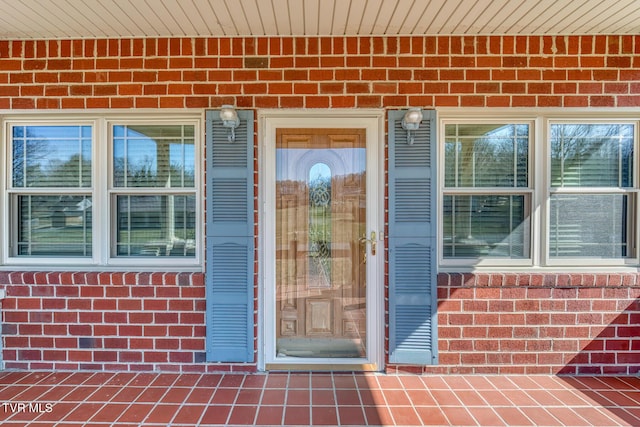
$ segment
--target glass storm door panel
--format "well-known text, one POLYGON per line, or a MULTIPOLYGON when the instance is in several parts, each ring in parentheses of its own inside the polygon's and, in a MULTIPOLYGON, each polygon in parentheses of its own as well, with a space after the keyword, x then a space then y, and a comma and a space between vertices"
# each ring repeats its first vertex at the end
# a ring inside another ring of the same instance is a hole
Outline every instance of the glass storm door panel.
POLYGON ((277 129, 276 136, 276 280, 275 286, 276 357, 319 358, 366 358, 366 250, 366 162, 365 129, 277 129))

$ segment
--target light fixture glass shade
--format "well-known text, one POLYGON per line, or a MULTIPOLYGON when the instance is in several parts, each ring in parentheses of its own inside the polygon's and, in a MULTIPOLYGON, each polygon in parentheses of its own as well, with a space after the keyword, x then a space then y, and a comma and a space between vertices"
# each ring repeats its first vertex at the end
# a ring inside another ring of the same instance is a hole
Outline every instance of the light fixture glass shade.
POLYGON ((403 117, 401 122, 402 128, 407 131, 407 145, 413 145, 415 141, 415 131, 419 129, 423 116, 422 110, 419 108, 411 108, 406 111, 403 117))
POLYGON ((223 127, 228 128, 227 140, 231 143, 235 142, 235 130, 240 124, 240 120, 238 116, 237 112, 233 106, 229 105, 223 105, 220 110, 219 116, 222 121, 223 127))
POLYGON ((402 125, 403 129, 408 130, 416 130, 418 129, 423 118, 423 114, 421 108, 410 108, 404 115, 402 121, 402 125))
POLYGON ((220 118, 223 122, 223 126, 228 127, 237 127, 239 124, 239 120, 238 115, 234 107, 230 105, 223 105, 220 110, 220 118))

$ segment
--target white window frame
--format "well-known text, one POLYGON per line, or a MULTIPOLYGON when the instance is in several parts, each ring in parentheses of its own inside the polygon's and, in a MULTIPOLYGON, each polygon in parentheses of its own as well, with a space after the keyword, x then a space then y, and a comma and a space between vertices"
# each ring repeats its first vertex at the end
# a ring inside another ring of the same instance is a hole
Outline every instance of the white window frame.
POLYGON ((531 267, 533 263, 533 251, 531 239, 533 238, 533 217, 535 206, 535 200, 534 181, 536 173, 534 166, 534 145, 536 130, 535 120, 526 118, 505 116, 500 118, 483 116, 476 118, 441 118, 438 133, 438 163, 439 167, 438 176, 439 183, 438 204, 438 224, 439 266, 455 268, 474 266, 489 267, 495 266, 518 267, 531 267), (445 127, 452 124, 490 124, 513 125, 525 124, 529 126, 529 136, 527 166, 528 174, 528 185, 524 187, 445 187, 445 127), (525 252, 528 256, 518 259, 489 257, 485 258, 444 258, 444 219, 442 213, 445 196, 472 196, 482 194, 524 195, 526 210, 530 216, 526 222, 530 232, 525 237, 525 252))
MULTIPOLYGON (((196 169, 201 163, 200 151, 199 147, 203 144, 199 141, 201 133, 199 120, 177 120, 167 117, 163 118, 125 119, 115 119, 106 121, 108 148, 108 167, 107 198, 109 217, 108 221, 110 233, 108 237, 108 265, 134 266, 144 263, 146 259, 151 257, 115 256, 117 211, 116 200, 117 195, 194 195, 196 200, 196 242, 195 259, 198 259, 203 238, 202 225, 202 211, 200 193, 200 171, 196 170, 195 183, 194 187, 174 187, 170 188, 154 187, 114 187, 113 182, 113 127, 119 125, 131 126, 136 125, 194 125, 194 146, 196 169)), ((175 266, 190 265, 194 264, 194 258, 166 257, 158 257, 159 260, 165 260, 159 264, 167 263, 175 266)))
MULTIPOLYGON (((92 223, 92 257, 33 257, 12 255, 11 246, 15 238, 4 239, 0 249, 1 268, 31 268, 95 270, 97 266, 103 271, 126 269, 140 271, 203 271, 204 251, 204 174, 204 112, 169 111, 121 114, 106 112, 87 113, 83 111, 72 114, 7 114, 2 117, 4 141, 3 155, 0 159, 5 170, 0 176, 0 186, 2 205, 0 209, 0 219, 3 235, 10 236, 15 228, 16 212, 11 212, 10 196, 23 193, 20 188, 11 189, 12 159, 12 126, 63 125, 91 125, 93 141, 92 150, 92 186, 85 188, 70 188, 70 193, 90 194, 93 206, 92 223), (195 194, 196 224, 195 256, 187 258, 171 257, 123 257, 111 256, 115 230, 113 218, 115 214, 112 172, 112 148, 111 129, 114 124, 132 124, 159 125, 174 124, 194 126, 195 188, 119 188, 120 192, 130 194, 138 192, 146 194, 195 194)), ((38 194, 47 193, 60 194, 58 190, 37 189, 38 194)))
POLYGON ((544 265, 552 267, 568 265, 582 267, 597 265, 605 267, 629 267, 638 266, 638 222, 639 216, 638 191, 638 160, 640 159, 638 150, 639 120, 627 120, 616 118, 561 118, 549 117, 545 122, 545 136, 544 141, 545 181, 544 216, 545 220, 544 247, 544 265), (551 176, 552 175, 550 145, 551 126, 557 124, 617 124, 634 126, 634 133, 633 182, 631 187, 627 189, 616 187, 551 187, 551 176), (628 257, 616 259, 612 258, 562 257, 552 257, 550 253, 550 233, 549 233, 551 209, 550 199, 552 194, 622 194, 630 196, 631 210, 628 226, 632 255, 628 257))
MULTIPOLYGON (((3 265, 58 265, 71 262, 83 266, 92 264, 95 256, 96 245, 95 236, 92 237, 92 256, 86 257, 67 257, 63 258, 28 256, 14 256, 16 250, 13 246, 17 243, 18 215, 16 203, 11 199, 20 195, 60 195, 60 187, 43 187, 33 188, 12 186, 13 165, 13 141, 12 130, 14 126, 90 126, 92 130, 92 161, 91 187, 74 187, 64 188, 65 194, 88 195, 92 198, 93 209, 100 208, 95 206, 96 169, 96 157, 95 152, 97 133, 96 120, 78 119, 79 120, 68 119, 56 120, 50 119, 7 119, 4 126, 5 144, 3 163, 4 170, 2 188, 4 193, 3 226, 3 235, 8 237, 3 240, 2 251, 3 255, 3 265)), ((92 228, 96 221, 94 216, 92 220, 92 228)))
POLYGON ((439 272, 491 271, 515 272, 522 271, 530 272, 551 270, 555 272, 596 271, 637 272, 640 268, 640 166, 640 109, 582 109, 568 111, 563 109, 472 109, 446 108, 438 111, 439 118, 438 123, 438 218, 439 272), (458 123, 525 123, 531 123, 529 155, 529 188, 531 190, 530 235, 530 259, 525 262, 516 259, 502 258, 443 259, 443 194, 455 194, 455 189, 444 187, 444 174, 445 160, 444 156, 445 124, 458 123), (617 259, 571 258, 552 258, 549 253, 550 196, 564 191, 572 193, 580 190, 575 188, 565 189, 551 188, 550 133, 551 125, 564 123, 609 124, 630 124, 634 126, 633 187, 629 189, 609 188, 589 189, 585 191, 610 194, 628 194, 633 196, 631 217, 630 235, 633 240, 631 245, 633 252, 630 257, 617 259))

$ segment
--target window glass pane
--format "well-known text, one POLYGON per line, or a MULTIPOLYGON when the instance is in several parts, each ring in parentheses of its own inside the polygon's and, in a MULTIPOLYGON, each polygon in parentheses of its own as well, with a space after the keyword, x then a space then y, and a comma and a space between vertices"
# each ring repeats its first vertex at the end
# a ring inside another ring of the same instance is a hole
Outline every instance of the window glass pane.
POLYGON ((633 186, 633 148, 634 132, 633 125, 627 124, 555 124, 551 126, 551 187, 628 187, 633 186))
POLYGON ((196 216, 195 209, 196 196, 174 195, 145 195, 137 196, 123 195, 116 197, 117 210, 116 249, 116 256, 158 256, 181 257, 195 257, 195 237, 196 232, 195 221, 196 216))
POLYGON ((525 124, 446 124, 445 129, 445 187, 528 187, 528 160, 529 126, 525 124))
POLYGON ((16 196, 17 202, 18 225, 17 234, 17 256, 35 256, 58 257, 64 256, 85 257, 91 256, 92 231, 92 200, 90 196, 76 195, 55 196, 35 195, 16 196))
POLYGON ((528 198, 524 195, 484 195, 444 195, 443 200, 443 254, 445 258, 507 257, 512 258, 527 258, 529 254, 528 246, 530 229, 529 220, 528 198))
POLYGON ((113 161, 114 187, 187 187, 191 188, 195 187, 195 160, 194 125, 142 125, 130 126, 118 125, 113 127, 113 161))
POLYGON ((91 187, 91 158, 92 130, 90 126, 14 126, 12 130, 12 153, 13 157, 12 172, 12 187, 91 187))
POLYGON ((619 258, 631 256, 629 245, 628 225, 630 217, 629 195, 620 194, 574 194, 570 195, 552 195, 550 199, 550 209, 549 252, 551 257, 582 257, 619 258))

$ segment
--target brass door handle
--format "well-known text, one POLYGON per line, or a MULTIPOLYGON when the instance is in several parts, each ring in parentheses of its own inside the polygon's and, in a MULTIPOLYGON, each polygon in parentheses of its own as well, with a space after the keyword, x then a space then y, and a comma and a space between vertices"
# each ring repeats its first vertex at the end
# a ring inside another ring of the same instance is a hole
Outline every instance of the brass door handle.
POLYGON ((374 256, 376 255, 377 247, 377 241, 376 232, 372 231, 369 239, 366 238, 366 234, 362 237, 360 239, 360 243, 370 243, 371 245, 371 255, 374 256))
POLYGON ((370 241, 371 245, 371 255, 374 256, 376 255, 377 249, 377 239, 376 232, 374 231, 371 232, 371 237, 370 241))

